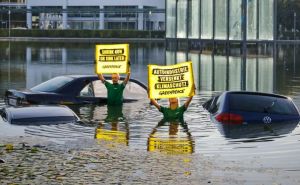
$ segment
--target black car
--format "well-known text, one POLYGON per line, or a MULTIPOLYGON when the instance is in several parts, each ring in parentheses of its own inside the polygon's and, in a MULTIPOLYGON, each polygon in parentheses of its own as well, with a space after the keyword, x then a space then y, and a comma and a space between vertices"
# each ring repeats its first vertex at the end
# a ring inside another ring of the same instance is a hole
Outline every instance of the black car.
POLYGON ((80 121, 79 117, 70 109, 66 106, 61 105, 57 106, 53 105, 49 106, 39 105, 35 106, 17 107, 9 107, 2 109, 0 109, 0 114, 3 120, 11 124, 18 125, 44 125, 55 124, 68 123, 72 123, 80 121))
MULTIPOLYGON (((103 83, 99 80, 98 76, 94 75, 69 75, 67 76, 59 76, 42 83, 28 90, 7 90, 5 93, 5 100, 6 104, 14 106, 22 105, 35 104, 97 104, 106 103, 107 99, 107 91, 103 83)), ((124 91, 124 102, 136 101, 140 99, 147 98, 147 86, 140 82, 131 78, 124 91)), ((106 77, 107 81, 111 79, 110 77, 106 77)), ((120 80, 125 80, 122 76, 120 80)))
POLYGON ((275 122, 281 122, 295 120, 299 120, 300 116, 299 112, 296 106, 293 102, 291 98, 285 96, 274 94, 257 92, 237 91, 228 91, 215 96, 203 104, 203 107, 211 113, 211 117, 213 121, 225 124, 239 124, 258 123, 262 123, 269 124, 275 122))

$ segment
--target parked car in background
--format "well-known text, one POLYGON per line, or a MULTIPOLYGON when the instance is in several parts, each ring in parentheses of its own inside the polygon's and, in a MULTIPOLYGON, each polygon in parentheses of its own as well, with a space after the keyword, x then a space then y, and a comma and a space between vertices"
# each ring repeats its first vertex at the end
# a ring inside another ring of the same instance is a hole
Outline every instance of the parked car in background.
POLYGON ((258 123, 262 123, 269 124, 275 122, 281 122, 295 120, 299 120, 300 118, 299 111, 296 106, 293 102, 291 98, 285 96, 273 94, 257 92, 237 91, 227 91, 213 97, 203 104, 203 106, 211 115, 212 121, 227 124, 239 124, 258 123))
MULTIPOLYGON (((6 104, 14 106, 33 104, 97 104, 106 103, 107 99, 107 91, 104 85, 98 78, 98 76, 94 75, 70 75, 66 76, 60 76, 56 77, 27 90, 7 90, 5 93, 5 100, 6 104)), ((147 97, 147 86, 140 82, 134 79, 130 79, 124 91, 124 102, 136 101, 147 97)), ((110 80, 110 77, 104 77, 108 80, 110 80)), ((120 80, 125 80, 122 76, 120 80)))
POLYGON ((42 125, 55 124, 68 123, 72 123, 80 121, 79 117, 75 114, 72 110, 65 106, 29 106, 25 107, 7 107, 0 110, 0 114, 3 120, 11 124, 18 125, 42 125))

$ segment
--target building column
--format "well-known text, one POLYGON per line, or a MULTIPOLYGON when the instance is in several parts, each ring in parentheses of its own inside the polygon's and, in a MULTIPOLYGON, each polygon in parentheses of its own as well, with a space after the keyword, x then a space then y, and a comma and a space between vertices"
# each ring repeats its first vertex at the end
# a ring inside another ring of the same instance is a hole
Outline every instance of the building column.
POLYGON ((32 56, 32 48, 30 47, 26 47, 26 88, 28 89, 32 87, 32 86, 29 85, 33 83, 28 83, 33 80, 31 79, 34 79, 34 75, 33 77, 32 73, 30 73, 31 68, 32 56))
POLYGON ((67 29, 67 0, 64 6, 63 4, 62 17, 62 29, 67 29))
MULTIPOLYGON (((144 28, 144 13, 142 12, 143 13, 138 13, 138 30, 143 30, 144 28)), ((143 10, 143 6, 139 6, 138 8, 140 11, 143 10)))
POLYGON ((32 48, 30 47, 26 47, 26 61, 27 65, 31 63, 32 59, 32 48))
POLYGON ((98 7, 100 8, 99 16, 99 30, 104 30, 105 26, 104 25, 104 14, 103 9, 104 11, 104 6, 102 5, 98 7))
POLYGON ((153 30, 159 30, 159 22, 155 20, 155 21, 152 22, 154 23, 153 30))
POLYGON ((66 48, 62 48, 62 62, 63 72, 66 73, 67 73, 67 49, 66 48))
POLYGON ((27 6, 26 21, 27 29, 32 29, 32 15, 31 6, 27 6))

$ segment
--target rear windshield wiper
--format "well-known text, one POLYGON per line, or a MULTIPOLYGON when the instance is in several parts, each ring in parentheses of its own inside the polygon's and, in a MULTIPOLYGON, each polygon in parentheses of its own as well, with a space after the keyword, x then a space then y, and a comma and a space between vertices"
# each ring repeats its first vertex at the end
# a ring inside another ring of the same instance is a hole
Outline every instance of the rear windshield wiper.
POLYGON ((276 98, 275 100, 271 102, 271 104, 265 107, 264 108, 264 112, 269 113, 269 110, 276 104, 277 100, 276 98))

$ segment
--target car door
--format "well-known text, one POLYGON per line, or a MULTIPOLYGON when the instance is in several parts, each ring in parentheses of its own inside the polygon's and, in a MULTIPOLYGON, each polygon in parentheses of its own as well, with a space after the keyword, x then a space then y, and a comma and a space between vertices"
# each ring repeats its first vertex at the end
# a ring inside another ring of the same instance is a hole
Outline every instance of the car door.
POLYGON ((95 97, 93 83, 91 82, 89 83, 81 90, 76 98, 76 102, 80 104, 92 104, 97 103, 97 99, 95 97))

